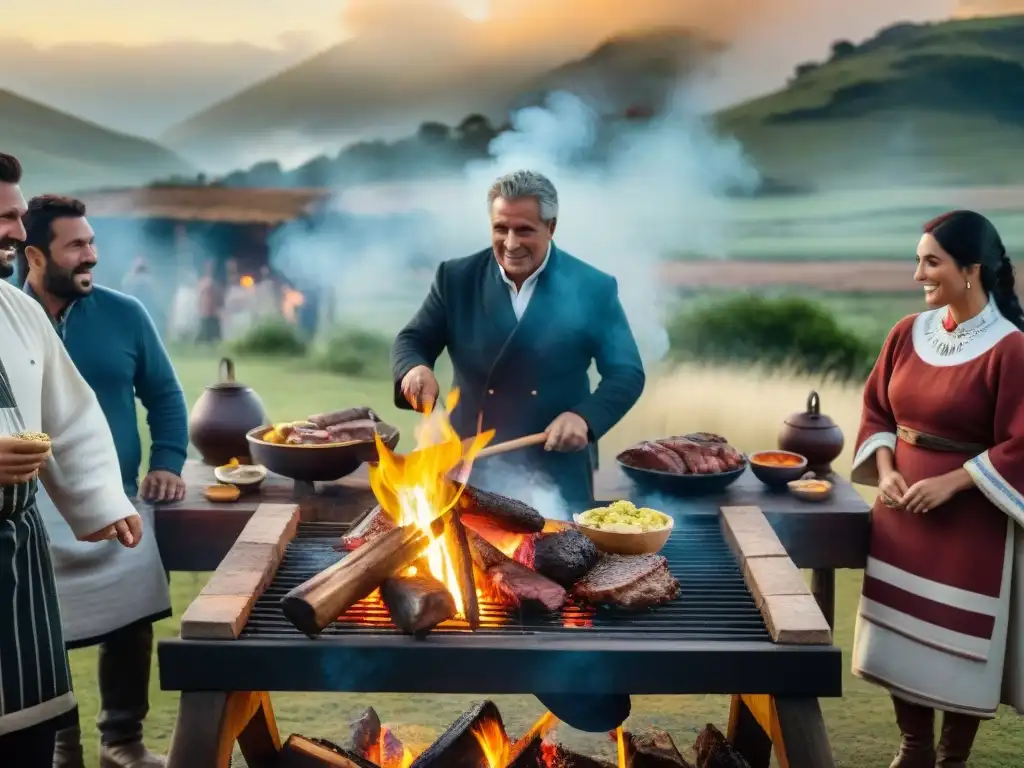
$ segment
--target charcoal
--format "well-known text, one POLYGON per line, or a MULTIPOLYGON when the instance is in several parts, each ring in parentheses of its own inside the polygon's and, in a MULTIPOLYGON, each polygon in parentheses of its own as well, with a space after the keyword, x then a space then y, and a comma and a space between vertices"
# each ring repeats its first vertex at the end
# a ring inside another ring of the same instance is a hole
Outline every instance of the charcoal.
POLYGON ((486 763, 486 757, 474 731, 485 722, 494 720, 503 731, 504 729, 500 713, 493 701, 486 700, 479 703, 456 719, 440 737, 415 759, 410 768, 478 768, 486 763))
POLYGON ((644 734, 634 734, 627 732, 625 738, 629 768, 694 768, 681 754, 668 733, 663 731, 652 731, 644 734))
POLYGON ((697 768, 749 768, 748 763, 728 741, 724 735, 714 725, 708 723, 698 736, 694 745, 694 751, 697 768))
POLYGON ((472 525, 472 517, 481 517, 500 528, 511 533, 537 533, 543 530, 545 521, 542 515, 535 509, 515 499, 467 485, 459 499, 461 515, 467 519, 467 524, 472 525))
POLYGON ((533 562, 535 570, 566 588, 570 588, 578 580, 588 573, 598 562, 600 554, 594 543, 584 534, 576 529, 568 529, 559 532, 539 535, 535 540, 533 562))
POLYGON ((354 721, 350 725, 352 750, 366 758, 370 758, 376 750, 380 739, 381 729, 381 723, 378 715, 373 708, 369 707, 354 721))
POLYGON ((616 768, 612 763, 594 758, 574 752, 560 744, 554 745, 546 744, 542 747, 544 768, 616 768))

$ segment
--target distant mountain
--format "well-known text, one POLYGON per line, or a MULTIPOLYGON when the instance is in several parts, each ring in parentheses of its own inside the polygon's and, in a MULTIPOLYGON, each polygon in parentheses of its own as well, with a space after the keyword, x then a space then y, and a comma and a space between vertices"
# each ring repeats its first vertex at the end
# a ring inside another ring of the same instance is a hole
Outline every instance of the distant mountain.
POLYGON ((660 100, 663 91, 714 45, 686 29, 660 29, 619 36, 602 44, 583 58, 570 62, 523 57, 514 63, 495 61, 433 69, 420 75, 410 75, 409 70, 384 64, 368 65, 347 41, 217 104, 170 129, 161 138, 166 145, 197 161, 237 167, 253 161, 252 151, 240 158, 239 146, 257 144, 256 160, 272 156, 277 144, 312 145, 319 151, 364 137, 392 139, 413 132, 420 123, 431 121, 458 123, 466 114, 479 113, 501 124, 511 108, 536 101, 549 90, 569 90, 592 99, 599 107, 618 109, 637 100, 660 100))
POLYGON ((154 142, 115 132, 5 90, 0 89, 0 150, 18 157, 25 168, 24 188, 30 193, 67 191, 78 188, 102 185, 137 185, 170 175, 195 173, 194 169, 177 155, 154 142))
POLYGON ((821 183, 872 182, 988 183, 1020 182, 1024 168, 1024 15, 891 26, 862 44, 836 40, 827 61, 801 64, 786 88, 726 110, 717 116, 719 128, 739 138, 765 171, 775 176, 821 183))

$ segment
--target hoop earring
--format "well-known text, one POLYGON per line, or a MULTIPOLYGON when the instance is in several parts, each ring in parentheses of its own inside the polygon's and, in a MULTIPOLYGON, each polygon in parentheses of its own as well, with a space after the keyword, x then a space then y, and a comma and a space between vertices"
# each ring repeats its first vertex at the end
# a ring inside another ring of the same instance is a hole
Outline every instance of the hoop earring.
POLYGON ((971 289, 971 282, 968 280, 966 283, 966 289, 969 290, 971 289))

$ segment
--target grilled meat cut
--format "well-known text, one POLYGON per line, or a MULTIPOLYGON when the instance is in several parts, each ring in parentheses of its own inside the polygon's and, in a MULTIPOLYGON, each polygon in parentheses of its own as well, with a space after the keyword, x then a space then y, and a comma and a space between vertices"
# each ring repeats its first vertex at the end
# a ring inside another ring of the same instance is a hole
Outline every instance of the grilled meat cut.
POLYGON ((699 443, 684 437, 673 437, 660 440, 659 443, 679 456, 686 466, 688 473, 695 474, 710 474, 733 470, 742 467, 744 462, 742 454, 726 443, 716 442, 709 442, 699 443))
POLYGON ((623 463, 634 468, 683 474, 687 471, 684 462, 679 455, 665 447, 654 442, 643 442, 620 453, 617 458, 623 463))
POLYGON ((537 535, 534 545, 533 565, 536 571, 565 587, 569 588, 593 568, 600 558, 600 554, 593 542, 579 530, 572 528, 557 532, 537 535))
POLYGON ((461 517, 471 526, 473 517, 481 517, 508 533, 537 533, 543 530, 545 521, 542 515, 535 509, 517 500, 502 495, 467 485, 459 499, 461 517))
POLYGON ((678 582, 669 571, 666 559, 662 556, 654 554, 636 555, 621 555, 603 554, 594 568, 575 585, 573 592, 579 598, 587 602, 611 605, 630 610, 639 610, 651 607, 670 601, 678 596, 680 587, 678 582))
POLYGON ((495 591, 505 600, 513 605, 537 605, 549 611, 557 611, 563 607, 567 598, 566 590, 556 582, 524 565, 511 559, 470 528, 465 531, 472 558, 475 565, 486 577, 495 591))
POLYGON ((726 438, 718 434, 706 432, 696 432, 684 435, 681 437, 699 443, 710 443, 727 444, 728 442, 726 438))
POLYGON ((377 422, 370 419, 363 419, 332 425, 326 428, 331 442, 366 442, 373 441, 376 431, 377 422))

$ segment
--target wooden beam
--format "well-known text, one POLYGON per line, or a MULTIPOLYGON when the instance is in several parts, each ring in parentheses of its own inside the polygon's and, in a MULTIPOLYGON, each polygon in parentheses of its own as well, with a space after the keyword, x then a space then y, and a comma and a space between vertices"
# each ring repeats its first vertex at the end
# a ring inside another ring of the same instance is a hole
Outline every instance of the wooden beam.
POLYGON ((239 636, 256 602, 271 582, 282 559, 285 549, 296 533, 300 517, 299 506, 292 504, 261 504, 249 520, 236 541, 209 581, 182 616, 180 635, 181 639, 234 640, 239 636))

